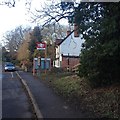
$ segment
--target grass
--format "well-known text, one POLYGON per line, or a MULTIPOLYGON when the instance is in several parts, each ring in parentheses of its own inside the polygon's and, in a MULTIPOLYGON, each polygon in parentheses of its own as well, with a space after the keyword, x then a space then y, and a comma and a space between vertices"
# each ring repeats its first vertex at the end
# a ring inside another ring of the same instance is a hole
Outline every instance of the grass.
MULTIPOLYGON (((42 81, 54 89, 56 93, 60 94, 62 96, 68 101, 73 104, 77 106, 76 107, 81 109, 84 111, 88 111, 95 114, 95 116, 100 117, 114 118, 118 118, 120 119, 119 111, 118 107, 119 103, 118 99, 120 96, 119 90, 120 92, 120 87, 119 85, 115 85, 104 88, 100 88, 92 89, 89 82, 87 80, 79 78, 78 76, 70 73, 65 73, 61 72, 61 73, 48 72, 47 74, 42 73, 40 77, 42 78, 42 81)), ((91 116, 90 116, 88 117, 93 117, 91 116)))
POLYGON ((111 118, 120 118, 119 113, 118 105, 119 105, 118 97, 120 97, 119 90, 120 90, 118 86, 110 86, 112 87, 102 88, 92 90, 89 94, 88 93, 84 99, 84 101, 82 101, 82 104, 86 104, 86 106, 89 110, 90 109, 99 116, 111 118))

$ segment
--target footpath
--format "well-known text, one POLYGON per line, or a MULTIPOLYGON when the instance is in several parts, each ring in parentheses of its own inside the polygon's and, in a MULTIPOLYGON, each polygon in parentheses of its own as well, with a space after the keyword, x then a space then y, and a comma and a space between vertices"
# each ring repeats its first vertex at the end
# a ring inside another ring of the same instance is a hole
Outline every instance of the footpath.
POLYGON ((58 95, 50 88, 43 83, 38 78, 33 76, 32 73, 24 72, 18 71, 20 72, 18 72, 21 77, 21 78, 25 80, 34 98, 39 108, 41 113, 42 113, 43 118, 86 118, 81 111, 78 111, 72 108, 58 95))

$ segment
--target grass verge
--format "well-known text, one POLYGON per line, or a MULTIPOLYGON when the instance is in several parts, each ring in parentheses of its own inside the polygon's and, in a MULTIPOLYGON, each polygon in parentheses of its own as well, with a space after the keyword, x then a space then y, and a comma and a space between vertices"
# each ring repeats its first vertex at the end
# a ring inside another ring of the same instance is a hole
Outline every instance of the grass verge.
MULTIPOLYGON (((56 93, 60 94, 62 96, 69 102, 73 104, 78 110, 79 108, 82 109, 84 111, 88 111, 91 113, 95 113, 93 114, 97 117, 104 118, 102 117, 111 118, 120 118, 119 112, 120 112, 118 108, 119 104, 119 99, 120 95, 119 90, 120 92, 120 85, 115 85, 104 88, 100 88, 92 89, 88 81, 82 78, 82 79, 80 78, 76 75, 69 73, 53 73, 49 72, 46 74, 42 73, 40 77, 42 78, 42 81, 54 89, 56 93)), ((89 114, 89 117, 93 117, 92 114, 89 114)))

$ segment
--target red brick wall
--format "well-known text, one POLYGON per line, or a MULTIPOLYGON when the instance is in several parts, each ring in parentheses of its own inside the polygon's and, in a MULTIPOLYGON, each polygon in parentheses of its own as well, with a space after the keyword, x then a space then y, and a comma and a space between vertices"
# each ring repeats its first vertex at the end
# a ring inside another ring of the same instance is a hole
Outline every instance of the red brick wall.
POLYGON ((69 67, 70 69, 77 64, 78 64, 80 59, 78 58, 69 58, 69 66, 68 63, 68 59, 66 57, 62 57, 62 61, 61 64, 62 68, 66 68, 65 69, 69 67))

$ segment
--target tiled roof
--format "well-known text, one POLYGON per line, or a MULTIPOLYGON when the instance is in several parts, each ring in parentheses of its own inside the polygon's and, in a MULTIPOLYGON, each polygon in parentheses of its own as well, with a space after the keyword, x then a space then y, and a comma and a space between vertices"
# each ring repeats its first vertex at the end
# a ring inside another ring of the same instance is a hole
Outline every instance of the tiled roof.
POLYGON ((62 39, 56 39, 55 45, 60 45, 60 43, 64 40, 62 39))

